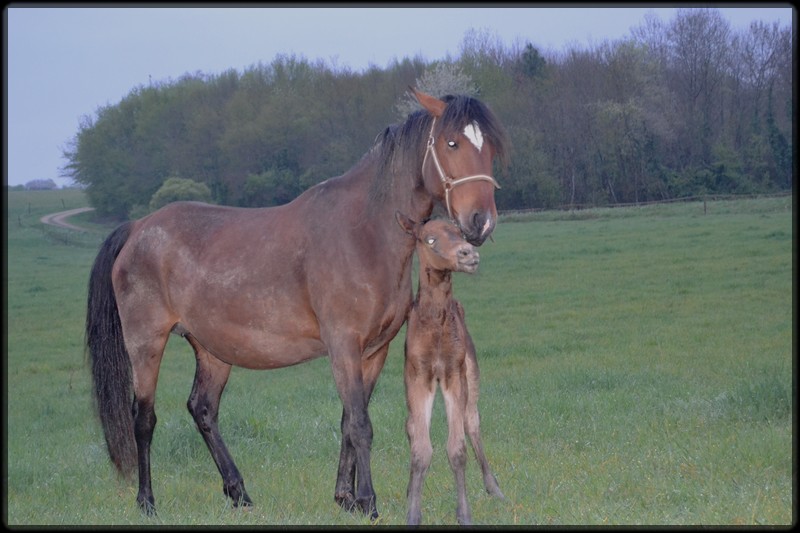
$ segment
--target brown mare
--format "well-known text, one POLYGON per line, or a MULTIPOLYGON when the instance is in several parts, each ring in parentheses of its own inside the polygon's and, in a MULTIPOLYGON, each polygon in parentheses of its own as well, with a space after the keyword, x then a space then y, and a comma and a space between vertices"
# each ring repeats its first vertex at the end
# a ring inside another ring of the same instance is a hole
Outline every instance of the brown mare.
POLYGON ((280 368, 328 355, 343 408, 341 422, 342 440, 334 498, 346 510, 358 509, 374 519, 378 515, 370 470, 371 426, 367 406, 392 341, 404 322, 412 299, 411 268, 414 245, 394 220, 397 209, 419 220, 430 215, 435 205, 444 205, 470 241, 479 246, 493 231, 496 221, 492 161, 505 153, 505 136, 493 113, 478 100, 462 96, 439 99, 411 89, 424 109, 410 115, 404 123, 386 128, 373 147, 350 171, 312 187, 286 205, 268 208, 237 208, 184 202, 171 204, 141 219, 122 224, 104 241, 92 269, 89 285, 86 337, 92 370, 94 395, 111 460, 122 474, 130 477, 138 466, 138 505, 151 514, 155 509, 150 470, 150 445, 156 421, 154 405, 159 366, 170 333, 186 338, 196 354, 196 374, 187 406, 222 476, 224 493, 237 505, 252 505, 242 478, 217 428, 219 401, 233 365, 253 369, 280 368))
POLYGON ((481 468, 485 489, 491 495, 504 498, 486 458, 480 437, 478 408, 479 374, 475 348, 466 326, 463 306, 452 296, 452 271, 473 273, 478 269, 479 255, 473 246, 464 240, 459 229, 447 220, 432 220, 426 223, 416 223, 398 212, 398 221, 405 231, 415 238, 419 265, 419 282, 417 294, 408 316, 405 350, 405 382, 408 417, 406 426, 411 452, 411 470, 407 493, 408 501, 407 524, 420 525, 422 484, 432 457, 432 447, 429 433, 433 403, 438 383, 442 390, 449 427, 447 453, 455 478, 457 493, 456 519, 460 525, 471 524, 471 516, 466 494, 465 471, 467 456, 465 437, 466 432, 481 468))

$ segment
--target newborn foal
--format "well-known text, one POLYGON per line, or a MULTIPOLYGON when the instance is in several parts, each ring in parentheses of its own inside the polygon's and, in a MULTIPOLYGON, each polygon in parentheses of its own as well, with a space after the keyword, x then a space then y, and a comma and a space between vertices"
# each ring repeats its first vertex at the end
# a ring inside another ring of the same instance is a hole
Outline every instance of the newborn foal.
POLYGON ((411 469, 407 495, 409 504, 407 519, 409 525, 419 524, 421 520, 420 502, 423 479, 431 462, 432 448, 429 434, 432 409, 437 382, 441 385, 449 427, 447 450, 449 461, 455 476, 457 491, 456 516, 459 524, 469 524, 471 519, 465 484, 465 470, 467 455, 464 435, 466 431, 481 467, 485 489, 492 495, 504 498, 483 451, 479 433, 478 398, 479 374, 474 345, 465 324, 463 307, 452 296, 451 272, 456 271, 473 273, 478 269, 479 255, 473 246, 465 241, 460 232, 452 223, 442 220, 433 220, 426 223, 416 223, 398 212, 397 219, 403 229, 417 240, 416 249, 419 260, 419 287, 408 317, 405 351, 405 381, 407 405, 409 412, 406 426, 411 452, 411 469))

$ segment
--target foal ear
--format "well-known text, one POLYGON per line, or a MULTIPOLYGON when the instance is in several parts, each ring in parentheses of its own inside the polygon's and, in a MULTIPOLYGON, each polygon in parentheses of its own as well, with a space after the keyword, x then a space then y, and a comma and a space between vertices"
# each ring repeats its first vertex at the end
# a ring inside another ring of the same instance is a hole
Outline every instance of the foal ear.
POLYGON ((415 229, 416 223, 411 219, 407 216, 399 211, 396 211, 395 216, 396 219, 401 228, 407 233, 412 236, 415 236, 415 229))
POLYGON ((409 89, 421 105, 432 115, 437 118, 441 117, 445 109, 447 104, 443 101, 437 98, 417 90, 413 87, 409 86, 409 89))

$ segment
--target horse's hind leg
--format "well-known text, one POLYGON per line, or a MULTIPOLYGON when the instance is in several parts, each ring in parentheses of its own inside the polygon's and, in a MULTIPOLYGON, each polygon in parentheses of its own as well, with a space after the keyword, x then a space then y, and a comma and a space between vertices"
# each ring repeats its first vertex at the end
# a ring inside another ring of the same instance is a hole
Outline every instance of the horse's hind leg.
POLYGON ((251 506, 252 502, 245 489, 243 479, 234 462, 219 432, 217 419, 221 396, 230 374, 231 365, 223 362, 212 355, 199 344, 193 337, 186 336, 195 351, 197 364, 194 382, 187 406, 217 466, 223 481, 223 491, 233 502, 234 506, 251 506))
POLYGON ((135 395, 133 404, 134 432, 138 453, 139 487, 137 497, 137 503, 144 512, 149 515, 155 514, 155 504, 151 481, 150 458, 150 447, 154 430, 157 420, 154 408, 154 396, 149 395, 142 397, 135 395))
POLYGON ((483 449, 479 426, 478 400, 479 392, 479 372, 473 346, 472 351, 468 350, 466 359, 467 385, 467 406, 465 418, 465 428, 475 454, 481 468, 484 485, 487 492, 492 495, 502 499, 504 496, 494 475, 491 470, 483 449))
POLYGON ((132 371, 134 378, 134 396, 132 410, 135 440, 137 445, 138 459, 139 487, 137 497, 137 503, 142 510, 149 515, 155 514, 155 503, 151 485, 150 448, 157 419, 154 408, 156 384, 161 360, 168 335, 147 335, 148 340, 140 343, 135 342, 136 336, 130 334, 125 338, 131 357, 132 371))

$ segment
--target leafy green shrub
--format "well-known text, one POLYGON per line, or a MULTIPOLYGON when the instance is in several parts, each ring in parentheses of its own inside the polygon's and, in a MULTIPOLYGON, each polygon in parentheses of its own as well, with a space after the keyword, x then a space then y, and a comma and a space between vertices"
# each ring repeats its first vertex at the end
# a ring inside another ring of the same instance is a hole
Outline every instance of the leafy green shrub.
POLYGON ((192 201, 211 202, 211 192, 208 186, 203 183, 196 182, 190 179, 172 177, 167 179, 151 199, 149 207, 152 212, 169 203, 177 201, 192 201))
POLYGON ((289 170, 272 168, 259 174, 252 174, 247 177, 244 187, 244 195, 240 204, 249 207, 261 207, 281 205, 289 202, 302 192, 302 188, 298 179, 289 170))

